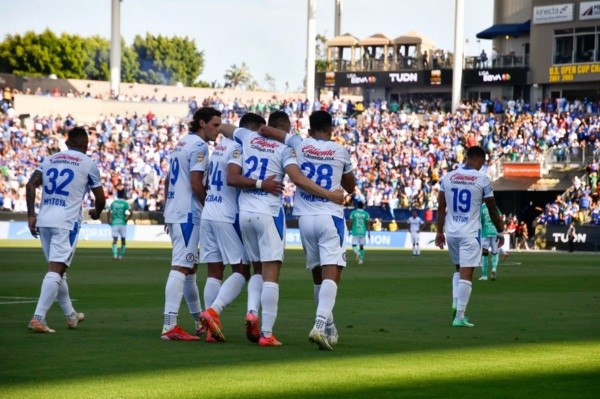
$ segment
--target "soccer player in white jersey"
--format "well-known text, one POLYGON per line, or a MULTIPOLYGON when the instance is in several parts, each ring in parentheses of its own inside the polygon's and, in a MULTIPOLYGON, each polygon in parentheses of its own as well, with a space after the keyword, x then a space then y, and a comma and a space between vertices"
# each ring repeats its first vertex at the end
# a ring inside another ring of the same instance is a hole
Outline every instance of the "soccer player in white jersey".
POLYGON ((411 215, 407 220, 408 225, 413 249, 411 254, 414 256, 420 256, 420 235, 421 227, 425 222, 418 216, 418 212, 416 210, 412 210, 411 215))
POLYGON ((304 176, 297 164, 296 157, 292 149, 284 144, 263 137, 254 131, 229 125, 221 125, 221 132, 228 137, 233 137, 242 144, 244 157, 243 175, 256 180, 255 189, 242 189, 239 199, 240 217, 240 226, 242 230, 242 236, 250 261, 261 262, 263 283, 260 298, 262 313, 261 335, 257 342, 261 346, 277 346, 282 345, 273 334, 273 328, 277 315, 279 295, 279 274, 284 255, 285 233, 285 220, 281 196, 273 196, 261 190, 263 180, 268 176, 274 175, 276 181, 282 181, 285 174, 289 176, 292 182, 309 194, 319 196, 340 204, 343 200, 343 190, 329 191, 304 176))
POLYGON ((48 311, 56 299, 67 318, 67 328, 74 329, 85 318, 84 314, 75 311, 70 298, 66 276, 66 272, 72 261, 82 218, 82 202, 90 187, 94 197, 94 209, 89 210, 89 216, 96 221, 105 207, 105 195, 102 187, 98 168, 92 159, 86 155, 88 144, 88 134, 83 128, 75 127, 69 131, 66 143, 68 150, 47 157, 33 173, 26 186, 26 198, 28 214, 28 226, 32 235, 41 239, 43 251, 48 264, 48 270, 42 283, 40 295, 34 315, 28 326, 32 332, 52 333, 56 332, 48 326, 45 319, 48 311), (40 210, 37 217, 35 211, 36 188, 43 185, 40 210))
MULTIPOLYGON (((490 180, 485 174, 479 171, 485 161, 485 152, 483 148, 474 145, 467 150, 465 166, 447 174, 442 179, 438 196, 438 211, 436 245, 442 249, 447 242, 451 260, 457 266, 457 271, 453 276, 452 284, 453 300, 453 327, 475 327, 464 314, 471 294, 473 272, 474 268, 479 266, 481 255, 481 232, 480 207, 484 201, 487 206, 492 220, 498 232, 503 231, 504 227, 497 209, 490 180)), ((499 246, 503 246, 504 236, 498 236, 499 246)))
POLYGON ((195 112, 190 127, 190 133, 182 137, 171 152, 169 173, 165 181, 165 193, 166 203, 164 215, 166 226, 172 242, 172 255, 171 268, 165 289, 164 323, 161 340, 184 340, 189 341, 198 340, 199 337, 191 335, 176 324, 182 297, 185 297, 190 312, 195 322, 197 336, 202 332, 201 316, 202 312, 196 278, 198 258, 199 228, 201 214, 206 195, 204 177, 208 170, 209 153, 207 143, 216 139, 221 121, 221 113, 212 107, 202 107, 195 112))
MULTIPOLYGON (((294 215, 299 217, 299 226, 302 243, 306 254, 306 268, 312 271, 315 299, 317 306, 315 323, 309 334, 309 340, 323 350, 332 350, 332 345, 337 344, 338 336, 333 317, 333 311, 342 270, 346 265, 346 249, 344 243, 346 229, 342 205, 334 203, 306 192, 301 188, 297 188, 294 198, 294 215)), ((260 134, 285 143, 294 149, 302 172, 319 186, 328 189, 337 189, 341 187, 347 192, 354 192, 355 180, 349 154, 345 148, 331 140, 332 130, 332 117, 327 111, 314 111, 309 118, 310 126, 308 138, 304 139, 270 127, 261 127, 260 134)), ((288 118, 284 112, 279 112, 288 118)))
MULTIPOLYGON (((210 155, 207 194, 200 224, 200 254, 202 263, 207 263, 208 275, 204 290, 205 310, 202 314, 202 320, 208 331, 207 342, 223 342, 225 338, 222 332, 219 317, 224 308, 238 296, 250 275, 250 268, 247 256, 243 245, 239 223, 238 201, 239 191, 238 187, 255 188, 256 180, 242 176, 242 148, 240 144, 223 136, 210 155), (224 264, 231 264, 232 274, 222 283, 224 271, 224 264)), ((274 180, 274 175, 263 180, 261 189, 273 195, 280 195, 283 189, 283 182, 274 180)), ((257 130, 260 124, 248 122, 249 117, 243 116, 240 121, 240 127, 257 130)), ((267 122, 262 119, 261 125, 267 122)))

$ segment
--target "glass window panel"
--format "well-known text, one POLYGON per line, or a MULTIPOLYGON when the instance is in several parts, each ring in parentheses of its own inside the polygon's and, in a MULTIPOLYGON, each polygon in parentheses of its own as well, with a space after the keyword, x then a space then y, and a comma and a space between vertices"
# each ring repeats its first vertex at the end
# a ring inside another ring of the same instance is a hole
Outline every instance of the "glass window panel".
POLYGON ((564 37, 556 37, 555 40, 554 64, 564 64, 573 62, 573 55, 572 57, 573 49, 573 36, 568 36, 564 37))
POLYGON ((595 35, 576 35, 576 43, 575 62, 592 62, 595 57, 595 35))

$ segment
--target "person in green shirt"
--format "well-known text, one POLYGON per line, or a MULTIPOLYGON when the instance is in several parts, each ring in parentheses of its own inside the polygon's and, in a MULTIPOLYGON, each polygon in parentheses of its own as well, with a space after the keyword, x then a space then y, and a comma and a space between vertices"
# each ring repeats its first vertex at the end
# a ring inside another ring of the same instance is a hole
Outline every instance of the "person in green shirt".
POLYGON ((130 206, 124 199, 124 193, 121 191, 117 191, 117 199, 112 202, 108 211, 108 222, 111 226, 113 240, 112 247, 113 258, 116 260, 121 260, 125 254, 126 246, 126 227, 127 223, 134 214, 130 211, 130 206), (121 246, 118 251, 117 244, 119 236, 121 239, 121 246))
MULTIPOLYGON (((492 269, 490 278, 493 282, 496 278, 497 267, 499 262, 499 256, 498 237, 502 236, 502 232, 498 233, 494 224, 489 214, 489 211, 485 202, 480 208, 482 228, 481 230, 482 246, 482 276, 478 279, 484 281, 488 280, 488 255, 491 250, 491 265, 492 269)), ((498 215, 502 214, 498 208, 498 215)))
POLYGON ((357 202, 357 209, 351 212, 350 216, 351 224, 350 234, 352 237, 352 248, 356 256, 356 258, 359 264, 363 264, 365 256, 364 246, 366 242, 366 235, 370 240, 369 221, 370 216, 368 212, 364 210, 364 202, 357 202))

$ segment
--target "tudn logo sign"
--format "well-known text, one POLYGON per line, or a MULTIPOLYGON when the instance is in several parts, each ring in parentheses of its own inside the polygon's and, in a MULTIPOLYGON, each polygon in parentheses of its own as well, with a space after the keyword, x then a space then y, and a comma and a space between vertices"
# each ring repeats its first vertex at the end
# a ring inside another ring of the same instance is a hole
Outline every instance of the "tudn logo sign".
POLYGON ((510 74, 506 73, 500 74, 490 74, 489 71, 479 71, 479 76, 481 76, 484 83, 485 82, 495 82, 502 81, 500 82, 510 81, 511 77, 510 74))

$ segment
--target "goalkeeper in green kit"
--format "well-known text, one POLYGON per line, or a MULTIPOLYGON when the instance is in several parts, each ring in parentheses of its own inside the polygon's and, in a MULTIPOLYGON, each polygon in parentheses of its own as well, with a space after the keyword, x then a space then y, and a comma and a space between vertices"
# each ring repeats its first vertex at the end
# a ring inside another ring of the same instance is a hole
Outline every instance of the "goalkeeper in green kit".
POLYGON ((368 225, 370 216, 368 212, 363 209, 365 205, 361 202, 357 202, 357 209, 351 212, 350 216, 351 222, 351 228, 350 233, 352 237, 352 248, 356 256, 356 258, 359 264, 363 264, 365 256, 364 246, 366 241, 367 234, 370 240, 370 234, 368 225))
POLYGON ((121 260, 125 254, 126 244, 126 226, 128 221, 134 215, 130 210, 130 205, 122 198, 123 194, 120 191, 117 195, 117 199, 112 202, 109 208, 108 215, 108 222, 111 226, 113 240, 112 247, 113 259, 117 260, 121 260), (116 248, 119 236, 121 239, 121 245, 120 249, 116 248))
MULTIPOLYGON (((489 211, 485 203, 480 207, 482 228, 481 232, 482 254, 482 276, 478 279, 484 281, 488 280, 488 264, 489 254, 491 251, 491 264, 492 270, 489 279, 493 281, 496 279, 497 268, 499 261, 499 253, 500 249, 498 246, 498 237, 502 236, 502 232, 497 232, 496 228, 489 214, 489 211)), ((502 214, 498 208, 499 215, 502 214)))

